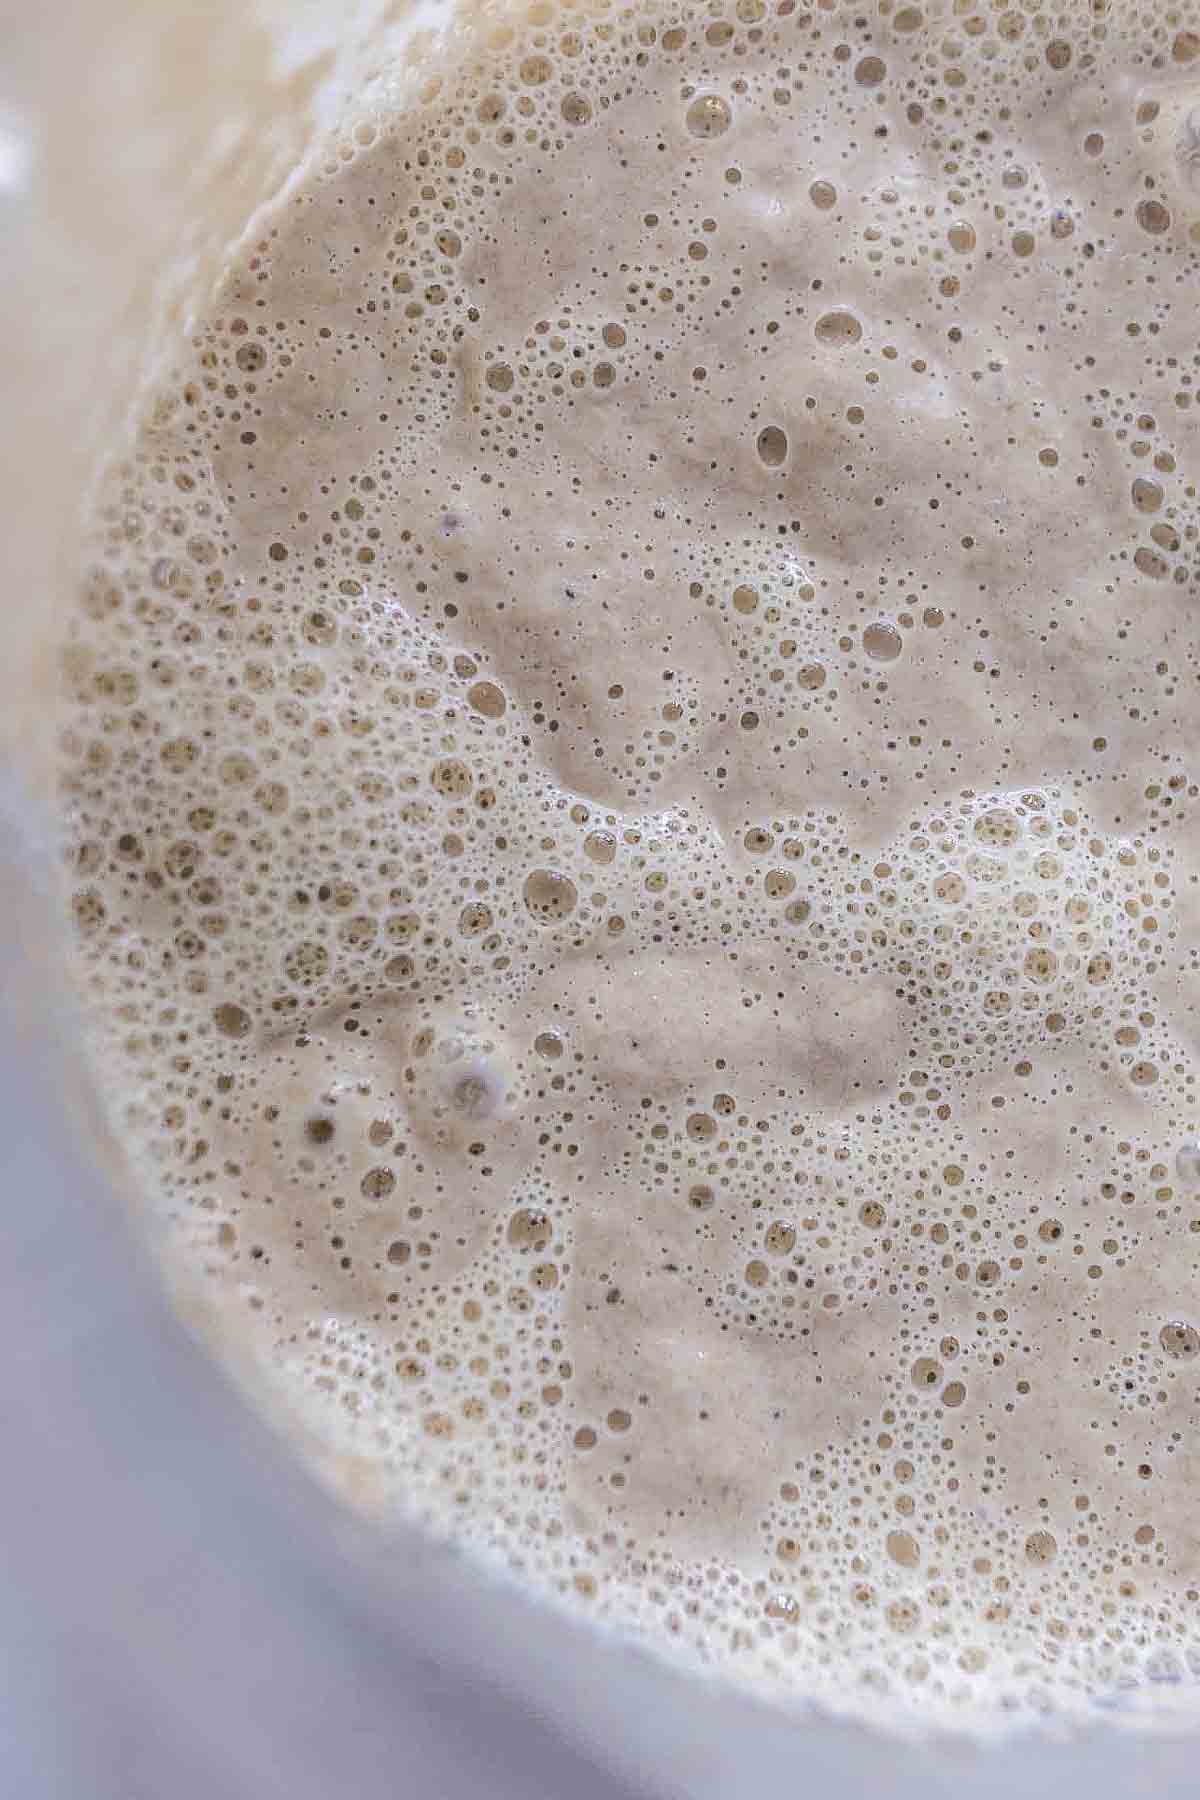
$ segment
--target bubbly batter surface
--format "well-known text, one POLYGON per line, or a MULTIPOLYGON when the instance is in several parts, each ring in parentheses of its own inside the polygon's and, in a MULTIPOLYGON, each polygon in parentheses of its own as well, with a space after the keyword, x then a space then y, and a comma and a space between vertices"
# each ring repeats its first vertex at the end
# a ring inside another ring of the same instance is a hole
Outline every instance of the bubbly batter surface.
POLYGON ((418 1517, 545 1594, 766 1693, 895 1718, 970 1722, 1188 1690, 1200 1668, 1200 1213, 1197 814, 1200 25, 1194 7, 715 4, 534 7, 487 24, 418 91, 378 97, 247 241, 103 497, 64 672, 62 759, 79 964, 97 1075, 182 1306, 205 1322, 243 1378, 357 1503, 418 1517))

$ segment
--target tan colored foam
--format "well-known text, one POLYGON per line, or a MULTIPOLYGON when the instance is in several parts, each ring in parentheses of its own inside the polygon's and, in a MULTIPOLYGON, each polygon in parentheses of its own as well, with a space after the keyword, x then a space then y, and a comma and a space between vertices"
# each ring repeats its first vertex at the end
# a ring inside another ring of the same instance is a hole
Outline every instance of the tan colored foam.
POLYGON ((1200 1170, 1196 1016, 1196 368, 1200 43, 1182 12, 823 8, 740 0, 734 9, 533 8, 405 103, 353 123, 244 250, 106 494, 64 670, 63 765, 80 955, 98 1073, 183 1306, 202 1314, 240 1374, 359 1503, 413 1514, 576 1609, 768 1693, 906 1721, 988 1723, 1186 1684, 1200 1666, 1200 1550, 1195 1521, 1200 1170))

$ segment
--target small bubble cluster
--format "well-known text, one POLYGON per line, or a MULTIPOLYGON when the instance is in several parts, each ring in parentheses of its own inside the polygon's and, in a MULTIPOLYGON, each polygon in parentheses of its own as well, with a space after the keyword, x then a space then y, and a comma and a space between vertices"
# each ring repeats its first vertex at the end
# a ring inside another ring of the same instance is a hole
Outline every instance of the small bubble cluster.
POLYGON ((62 653, 61 773, 76 963, 97 1080, 178 1289, 197 1298, 232 1364, 358 1502, 415 1518, 585 1615, 783 1701, 813 1699, 874 1720, 996 1722, 1159 1706, 1200 1676, 1200 1563, 1191 1522, 1200 1386, 1197 781, 1189 761, 1200 675, 1199 36, 1170 8, 814 4, 785 0, 556 8, 485 21, 399 100, 368 102, 246 241, 98 497, 77 615, 62 653))

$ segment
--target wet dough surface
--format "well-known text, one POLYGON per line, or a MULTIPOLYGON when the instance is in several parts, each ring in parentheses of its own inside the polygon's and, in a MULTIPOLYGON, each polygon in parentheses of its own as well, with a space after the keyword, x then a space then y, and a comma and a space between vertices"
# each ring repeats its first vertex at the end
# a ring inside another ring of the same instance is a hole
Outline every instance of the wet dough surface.
POLYGON ((356 1503, 415 1515, 568 1606, 773 1695, 925 1723, 1083 1710, 1125 1683, 1132 1711, 1200 1668, 1195 1480, 1200 1338, 1196 965, 1196 329, 1200 40, 1179 12, 819 8, 738 0, 736 7, 533 10, 487 27, 415 93, 365 111, 243 247, 126 462, 109 473, 64 670, 62 760, 80 980, 101 1084, 176 1290, 244 1379, 356 1503))

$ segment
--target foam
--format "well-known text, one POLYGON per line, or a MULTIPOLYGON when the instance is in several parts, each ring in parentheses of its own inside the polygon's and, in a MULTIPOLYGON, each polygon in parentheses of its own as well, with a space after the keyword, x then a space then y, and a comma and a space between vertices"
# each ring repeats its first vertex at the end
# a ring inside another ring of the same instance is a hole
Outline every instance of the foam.
POLYGON ((175 1289, 245 1381, 355 1503, 414 1517, 579 1612, 789 1704, 809 1699, 905 1727, 1151 1710, 1200 1671, 1200 1564, 1193 1521, 1200 1167, 1194 984, 1199 883, 1188 746, 1197 680, 1194 283, 1200 242, 1191 130, 1200 41, 1172 11, 854 10, 741 0, 731 9, 535 8, 489 23, 420 92, 355 119, 238 257, 105 493, 64 667, 62 765, 80 978, 97 1075, 175 1289))

